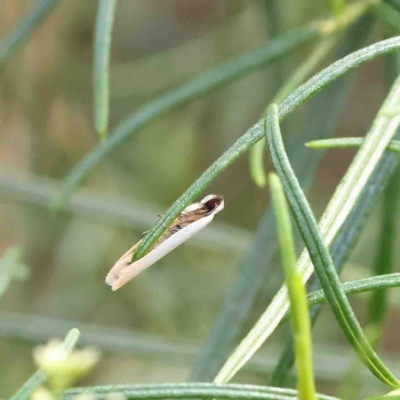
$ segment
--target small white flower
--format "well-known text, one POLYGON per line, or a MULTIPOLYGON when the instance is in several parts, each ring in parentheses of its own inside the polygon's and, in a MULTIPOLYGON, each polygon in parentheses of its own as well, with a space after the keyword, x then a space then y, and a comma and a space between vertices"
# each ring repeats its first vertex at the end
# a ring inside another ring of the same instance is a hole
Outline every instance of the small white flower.
POLYGON ((53 391, 63 390, 69 387, 76 381, 89 374, 100 359, 101 353, 97 349, 90 347, 78 350, 74 350, 68 354, 63 349, 61 341, 57 340, 50 340, 46 346, 39 346, 34 349, 33 354, 34 360, 38 367, 47 373, 49 385, 53 391))

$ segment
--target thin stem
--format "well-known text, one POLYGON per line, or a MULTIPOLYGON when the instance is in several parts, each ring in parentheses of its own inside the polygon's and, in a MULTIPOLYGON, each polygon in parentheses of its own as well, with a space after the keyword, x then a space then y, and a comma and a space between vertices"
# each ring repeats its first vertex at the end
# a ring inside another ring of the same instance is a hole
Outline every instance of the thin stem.
POLYGON ((298 384, 299 398, 302 400, 311 400, 315 399, 315 388, 312 359, 311 340, 311 328, 306 299, 306 291, 302 281, 301 275, 297 269, 296 256, 294 241, 291 225, 289 212, 281 182, 277 175, 271 173, 270 178, 270 187, 277 220, 279 245, 281 250, 281 260, 291 306, 290 312, 298 374, 298 384))

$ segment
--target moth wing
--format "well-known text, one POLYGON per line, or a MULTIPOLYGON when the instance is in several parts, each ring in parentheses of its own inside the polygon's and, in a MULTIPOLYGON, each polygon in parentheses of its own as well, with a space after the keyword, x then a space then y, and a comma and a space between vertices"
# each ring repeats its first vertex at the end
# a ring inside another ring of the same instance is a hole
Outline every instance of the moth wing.
POLYGON ((135 246, 137 247, 140 242, 131 249, 123 256, 117 262, 107 276, 106 282, 111 285, 114 291, 122 287, 140 273, 155 263, 206 226, 211 222, 214 216, 213 213, 183 228, 156 247, 143 257, 137 261, 128 265, 126 263, 127 258, 130 262, 132 255, 132 249, 136 250, 135 246), (112 274, 114 267, 119 273, 117 278, 115 274, 112 274), (130 257, 124 258, 130 252, 130 257), (119 266, 120 261, 123 265, 119 266), (107 277, 111 275, 110 279, 107 277))
POLYGON ((108 273, 106 277, 106 283, 111 286, 122 276, 126 269, 130 266, 133 255, 138 247, 142 240, 138 242, 132 247, 122 256, 118 260, 108 273))

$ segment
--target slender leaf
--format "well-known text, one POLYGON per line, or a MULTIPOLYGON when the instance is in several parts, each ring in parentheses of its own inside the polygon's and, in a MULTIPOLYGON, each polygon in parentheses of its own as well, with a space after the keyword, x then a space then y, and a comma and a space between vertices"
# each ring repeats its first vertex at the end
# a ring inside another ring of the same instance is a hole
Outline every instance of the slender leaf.
MULTIPOLYGON (((11 398, 10 400, 24 400, 28 399, 33 392, 46 381, 47 377, 45 372, 41 370, 38 370, 11 398)), ((74 348, 79 338, 80 332, 76 329, 71 329, 65 338, 62 344, 62 348, 66 355, 70 353, 74 348)))
MULTIPOLYGON (((329 139, 317 140, 306 143, 306 146, 311 148, 318 149, 330 149, 353 148, 359 148, 362 144, 365 138, 359 137, 361 138, 333 138, 329 139)), ((396 153, 400 153, 400 140, 393 140, 388 143, 386 150, 391 151, 396 153)))
POLYGON ((281 182, 277 175, 271 173, 270 180, 270 185, 273 203, 276 215, 278 230, 278 236, 281 253, 281 261, 285 276, 285 280, 290 301, 290 311, 293 336, 296 352, 296 361, 298 373, 298 384, 299 398, 303 400, 311 400, 315 398, 315 387, 313 371, 311 343, 311 326, 307 308, 306 293, 300 272, 297 270, 296 255, 293 235, 291 225, 289 212, 281 182))
POLYGON ((111 45, 112 32, 117 0, 99 0, 98 11, 96 23, 94 50, 94 74, 95 122, 95 128, 100 140, 104 140, 107 136, 109 121, 109 68, 111 45))
MULTIPOLYGON (((360 279, 340 284, 345 295, 353 295, 372 291, 377 292, 390 288, 395 288, 400 287, 400 273, 391 273, 389 274, 379 275, 360 279)), ((316 305, 325 304, 327 300, 322 289, 308 294, 307 297, 307 304, 310 308, 316 305)), ((282 323, 290 318, 288 312, 282 320, 282 323)))
POLYGON ((27 13, 20 23, 0 42, 0 70, 1 72, 7 62, 21 47, 25 41, 29 39, 34 30, 38 27, 53 10, 60 0, 36 0, 34 5, 29 9, 27 13))
MULTIPOLYGON (((295 399, 298 395, 297 391, 290 389, 285 389, 262 386, 239 384, 218 385, 209 383, 173 383, 171 384, 133 385, 116 385, 92 387, 70 389, 64 392, 63 399, 69 399, 76 396, 83 395, 88 395, 97 397, 96 395, 103 396, 110 393, 119 393, 131 399, 151 399, 174 398, 193 398, 210 397, 215 398, 230 399, 277 400, 295 399)), ((333 396, 317 395, 317 398, 323 400, 336 400, 333 396)))
MULTIPOLYGON (((339 279, 328 250, 321 235, 310 207, 299 185, 286 154, 280 132, 279 124, 278 109, 276 105, 272 105, 268 115, 267 136, 273 163, 283 183, 286 195, 298 228, 301 233, 319 280, 328 302, 342 330, 363 361, 373 374, 384 383, 394 388, 400 387, 400 383, 387 368, 383 362, 374 351, 363 332, 340 285, 339 279)), ((400 77, 394 85, 393 89, 383 107, 390 105, 400 96, 400 77)), ((383 128, 389 128, 390 122, 382 121, 383 128)), ((353 170, 356 177, 356 167, 350 167, 349 171, 353 170)), ((397 130, 400 120, 393 124, 397 130)), ((356 182, 353 191, 357 191, 356 182)), ((371 136, 366 138, 365 144, 371 136)), ((377 130, 382 131, 381 126, 377 130)), ((346 180, 343 184, 345 187, 346 180)))

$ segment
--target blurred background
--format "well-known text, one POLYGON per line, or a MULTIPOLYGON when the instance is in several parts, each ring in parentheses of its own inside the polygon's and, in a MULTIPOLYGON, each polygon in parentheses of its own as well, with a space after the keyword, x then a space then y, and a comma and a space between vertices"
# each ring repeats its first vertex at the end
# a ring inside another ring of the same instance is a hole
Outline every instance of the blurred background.
MULTIPOLYGON (((64 0, 8 63, 0 77, 0 225, 0 248, 3 255, 12 248, 18 248, 29 276, 10 285, 0 301, 0 392, 2 398, 12 394, 36 368, 32 358, 32 347, 53 337, 63 337, 71 327, 80 327, 83 345, 94 345, 102 351, 102 357, 94 371, 79 384, 142 383, 184 381, 208 335, 229 291, 233 286, 241 263, 251 245, 255 230, 269 202, 269 189, 256 187, 249 174, 248 156, 244 155, 213 182, 206 193, 221 193, 225 198, 225 209, 206 230, 169 255, 121 290, 113 293, 104 282, 105 275, 117 259, 140 238, 199 175, 257 121, 276 91, 276 65, 262 69, 155 119, 103 161, 90 175, 66 212, 55 214, 48 207, 69 171, 98 143, 93 124, 93 38, 97 1, 64 0)), ((244 52, 264 44, 269 40, 268 18, 263 0, 119 0, 112 38, 111 85, 111 127, 148 102, 202 72, 244 52)), ((335 136, 361 136, 365 134, 387 92, 384 82, 382 59, 360 67, 336 131, 335 136)), ((329 311, 325 309, 313 335, 319 391, 334 393, 354 355, 329 311)), ((317 216, 321 213, 352 158, 354 151, 328 151, 320 165, 309 196, 317 216)), ((378 231, 379 209, 377 205, 342 277, 344 281, 370 275, 378 231)), ((271 338, 245 370, 238 375, 237 381, 264 384, 277 359, 281 343, 289 334, 287 325, 271 338)), ((329 2, 280 0, 283 32, 314 19, 329 16, 329 2)), ((383 340, 382 351, 395 360, 400 349, 397 337, 400 321, 396 289, 390 292, 391 307, 383 340)), ((3 0, 0 16, 0 35, 5 37, 25 14, 33 2, 22 0, 3 0)), ((248 329, 265 308, 282 281, 280 270, 276 270, 258 298, 248 329)), ((309 54, 311 46, 303 46, 279 65, 287 75, 309 54)), ((287 138, 297 133, 304 123, 306 106, 290 118, 290 131, 284 132, 287 138)), ((367 296, 351 299, 362 320, 367 296)), ((369 42, 380 40, 383 32, 377 27, 369 42)), ((319 69, 333 60, 328 57, 319 69)))

